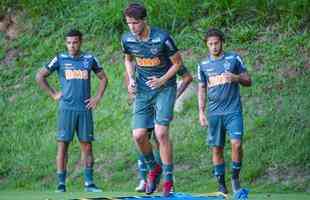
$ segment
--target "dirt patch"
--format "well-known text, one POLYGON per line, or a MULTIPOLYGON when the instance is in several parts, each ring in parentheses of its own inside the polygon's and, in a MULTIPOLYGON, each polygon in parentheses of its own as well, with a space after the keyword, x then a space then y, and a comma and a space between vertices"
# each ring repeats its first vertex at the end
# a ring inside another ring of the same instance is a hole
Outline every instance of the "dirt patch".
POLYGON ((297 68, 291 67, 282 67, 278 70, 278 74, 284 78, 288 78, 289 79, 298 77, 301 73, 301 70, 297 68))
POLYGON ((20 27, 18 23, 18 19, 19 15, 17 13, 11 12, 4 15, 0 16, 0 32, 6 33, 5 34, 7 39, 10 40, 16 39, 21 31, 20 27))
POLYGON ((8 65, 13 61, 20 56, 20 51, 17 49, 8 49, 6 52, 6 54, 3 60, 0 61, 0 65, 8 65))
MULTIPOLYGON (((17 38, 19 35, 22 29, 20 24, 18 23, 18 19, 23 17, 21 13, 14 13, 12 10, 4 15, 0 16, 0 32, 4 33, 6 39, 5 43, 8 43, 3 46, 10 46, 8 44, 13 40, 17 38)), ((0 65, 6 66, 8 65, 14 60, 20 56, 20 50, 16 49, 6 49, 8 47, 3 47, 5 49, 5 54, 4 58, 0 61, 0 65)))
POLYGON ((262 70, 264 65, 263 56, 259 55, 255 58, 255 62, 254 66, 253 66, 256 71, 258 71, 262 70))
POLYGON ((302 190, 306 191, 310 190, 308 187, 307 189, 307 184, 309 184, 310 180, 310 169, 305 168, 301 167, 292 167, 286 168, 275 166, 273 167, 269 167, 266 171, 264 175, 256 180, 256 182, 265 184, 267 183, 276 184, 280 184, 286 186, 295 187, 302 190))

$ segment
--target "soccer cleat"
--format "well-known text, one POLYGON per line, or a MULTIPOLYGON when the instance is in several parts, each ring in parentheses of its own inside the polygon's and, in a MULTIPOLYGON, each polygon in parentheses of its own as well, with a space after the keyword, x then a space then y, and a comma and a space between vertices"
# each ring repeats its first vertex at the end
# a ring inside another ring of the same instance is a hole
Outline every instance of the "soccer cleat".
POLYGON ((145 180, 141 180, 140 179, 139 184, 135 189, 136 192, 145 192, 146 188, 146 181, 145 180))
POLYGON ((218 190, 218 192, 220 192, 224 194, 228 194, 228 189, 227 191, 226 185, 219 185, 218 190))
POLYGON ((242 188, 240 189, 234 193, 233 198, 233 200, 248 200, 248 196, 249 190, 247 189, 242 188))
POLYGON ((171 181, 165 181, 163 185, 163 196, 166 197, 170 196, 172 194, 173 190, 173 182, 171 181))
POLYGON ((162 172, 162 169, 160 165, 158 164, 157 164, 154 169, 149 171, 148 175, 147 184, 146 182, 146 187, 145 191, 148 195, 153 193, 156 189, 156 188, 160 181, 160 177, 162 172))
POLYGON ((95 184, 91 184, 89 185, 85 185, 85 192, 96 192, 94 193, 98 192, 102 192, 102 190, 98 188, 95 184))
POLYGON ((57 187, 55 192, 59 193, 66 192, 66 186, 63 184, 59 184, 57 187))

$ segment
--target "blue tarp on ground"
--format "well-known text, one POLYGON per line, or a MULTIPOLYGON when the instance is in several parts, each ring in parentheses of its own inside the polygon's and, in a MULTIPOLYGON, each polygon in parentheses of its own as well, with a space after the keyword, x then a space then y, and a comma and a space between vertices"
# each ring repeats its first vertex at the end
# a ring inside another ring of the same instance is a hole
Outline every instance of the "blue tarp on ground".
POLYGON ((108 198, 110 197, 94 198, 81 198, 84 200, 223 200, 226 198, 222 195, 193 195, 181 193, 174 193, 170 195, 172 196, 167 197, 151 195, 146 196, 136 196, 120 197, 116 197, 108 198))
POLYGON ((158 196, 143 196, 125 197, 121 197, 117 199, 128 200, 223 200, 225 199, 224 196, 221 195, 217 196, 195 196, 187 194, 174 194, 168 197, 158 196))

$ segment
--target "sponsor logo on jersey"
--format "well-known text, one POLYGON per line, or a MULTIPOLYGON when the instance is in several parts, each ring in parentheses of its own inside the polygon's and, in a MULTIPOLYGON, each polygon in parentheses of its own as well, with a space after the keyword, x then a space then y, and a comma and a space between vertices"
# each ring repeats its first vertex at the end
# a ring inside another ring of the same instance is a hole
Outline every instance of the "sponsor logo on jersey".
POLYGON ((87 80, 88 78, 88 71, 86 70, 65 70, 65 76, 66 80, 79 79, 83 80, 87 80))
POLYGON ((71 67, 72 65, 72 63, 64 63, 64 66, 67 67, 71 67))
POLYGON ((225 84, 227 83, 231 83, 231 81, 227 79, 224 75, 220 74, 222 75, 210 76, 209 77, 208 82, 208 86, 209 88, 212 87, 225 84))
POLYGON ((136 61, 139 66, 144 67, 152 67, 160 65, 161 62, 160 61, 159 57, 149 58, 142 58, 136 57, 136 61))
POLYGON ((158 37, 151 40, 152 43, 156 43, 161 42, 161 41, 160 37, 158 37))

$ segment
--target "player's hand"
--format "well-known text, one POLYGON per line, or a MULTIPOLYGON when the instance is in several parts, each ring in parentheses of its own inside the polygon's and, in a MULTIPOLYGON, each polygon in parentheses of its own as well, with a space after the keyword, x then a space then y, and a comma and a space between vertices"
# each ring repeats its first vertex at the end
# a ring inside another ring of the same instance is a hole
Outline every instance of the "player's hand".
POLYGON ((234 74, 230 72, 225 72, 223 75, 228 82, 239 82, 240 77, 239 76, 239 75, 234 74))
POLYGON ((53 99, 53 100, 58 101, 59 101, 62 96, 62 92, 58 92, 56 90, 53 94, 52 92, 51 95, 53 99))
POLYGON ((207 127, 208 125, 207 119, 205 115, 205 113, 201 112, 199 113, 199 117, 200 125, 203 127, 207 127))
POLYGON ((86 100, 85 101, 87 110, 88 109, 95 109, 98 104, 99 104, 100 98, 101 97, 95 96, 97 97, 92 97, 86 100))
POLYGON ((160 78, 157 78, 156 76, 152 76, 147 78, 150 79, 146 82, 147 86, 149 86, 152 90, 160 87, 163 85, 164 85, 165 82, 160 78))
POLYGON ((129 77, 129 82, 127 87, 128 91, 128 96, 134 96, 136 92, 136 83, 134 79, 130 78, 129 77))

